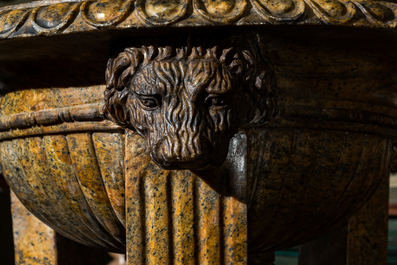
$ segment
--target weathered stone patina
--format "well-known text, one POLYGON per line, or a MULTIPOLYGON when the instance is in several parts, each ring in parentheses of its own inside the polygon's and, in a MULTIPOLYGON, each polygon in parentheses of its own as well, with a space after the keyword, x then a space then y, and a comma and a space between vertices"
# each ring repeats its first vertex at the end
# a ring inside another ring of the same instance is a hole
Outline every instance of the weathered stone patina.
POLYGON ((48 264, 60 265, 53 242, 47 242, 36 260, 30 258, 32 252, 40 250, 26 244, 29 234, 36 235, 36 226, 49 235, 62 235, 87 246, 126 254, 128 265, 153 264, 273 264, 274 251, 309 241, 334 230, 350 218, 349 227, 356 230, 343 237, 351 242, 349 260, 364 260, 370 264, 384 264, 384 250, 368 254, 370 244, 384 245, 385 235, 374 235, 371 231, 385 231, 384 206, 371 216, 376 201, 384 202, 384 189, 392 158, 392 148, 397 136, 397 109, 395 68, 397 64, 395 29, 396 4, 388 1, 332 1, 302 0, 280 1, 241 0, 193 1, 109 1, 43 1, 0 9, 0 156, 3 172, 14 193, 14 220, 28 233, 16 236, 19 263, 41 264, 45 256, 51 258, 48 264), (28 223, 18 222, 28 213, 24 207, 57 233, 27 216, 28 223), (364 233, 367 239, 376 236, 377 240, 359 241, 364 233), (359 216, 365 216, 369 222, 359 222, 359 216), (376 229, 367 228, 376 223, 376 229))

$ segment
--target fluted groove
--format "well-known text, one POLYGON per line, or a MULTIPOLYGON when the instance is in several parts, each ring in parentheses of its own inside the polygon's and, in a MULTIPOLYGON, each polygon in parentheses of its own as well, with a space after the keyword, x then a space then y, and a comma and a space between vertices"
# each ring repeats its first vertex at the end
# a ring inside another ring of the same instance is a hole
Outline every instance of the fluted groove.
POLYGON ((166 187, 167 213, 166 212, 168 221, 167 226, 167 231, 168 237, 167 239, 169 243, 168 252, 168 264, 173 264, 174 262, 174 247, 175 245, 173 236, 174 232, 174 228, 173 223, 174 223, 173 214, 174 209, 173 206, 173 194, 174 192, 172 186, 172 180, 174 176, 173 172, 171 171, 170 171, 167 177, 166 187))
POLYGON ((148 265, 163 265, 170 264, 169 250, 170 246, 169 237, 169 228, 168 223, 172 221, 169 220, 167 194, 167 183, 169 180, 170 171, 163 170, 158 167, 151 167, 151 172, 146 173, 144 180, 145 208, 146 230, 146 259, 148 265))
MULTIPOLYGON (((363 198, 369 198, 368 194, 373 194, 378 186, 379 185, 373 185, 373 183, 380 183, 381 178, 385 176, 386 164, 380 163, 379 164, 379 160, 383 162, 385 155, 386 157, 390 153, 387 146, 390 140, 377 137, 373 137, 368 134, 369 142, 369 150, 366 151, 366 159, 365 163, 366 167, 364 172, 367 172, 367 176, 366 180, 361 182, 358 188, 361 192, 360 196, 352 196, 352 199, 348 203, 355 206, 357 210, 366 203, 366 200, 363 200, 363 198)), ((352 209, 346 208, 342 213, 338 215, 332 216, 334 222, 336 222, 340 217, 349 213, 352 209)))
POLYGON ((82 191, 95 217, 106 231, 115 239, 115 244, 118 240, 118 246, 123 247, 125 243, 124 228, 113 211, 106 193, 100 172, 98 163, 95 156, 95 152, 90 133, 80 133, 78 134, 69 134, 67 139, 72 162, 75 170, 76 175, 82 191))
POLYGON ((199 214, 198 195, 199 190, 198 189, 198 182, 201 180, 198 178, 194 178, 193 181, 193 194, 192 192, 193 198, 193 205, 192 203, 193 209, 193 216, 194 234, 193 238, 194 242, 194 260, 196 265, 199 264, 200 259, 199 258, 199 237, 197 236, 199 233, 199 229, 200 229, 197 221, 199 218, 199 214))
POLYGON ((49 161, 45 147, 44 139, 41 137, 37 137, 33 138, 29 138, 25 139, 25 143, 27 143, 27 147, 26 152, 23 157, 29 156, 29 163, 23 165, 25 168, 25 172, 30 172, 30 173, 38 186, 42 187, 42 191, 45 195, 41 200, 46 200, 51 207, 46 209, 54 215, 59 215, 59 220, 63 221, 64 227, 68 227, 69 229, 65 235, 71 234, 78 238, 79 242, 85 242, 85 241, 91 245, 96 245, 96 243, 89 238, 85 240, 86 235, 85 230, 87 230, 85 226, 81 226, 79 221, 76 217, 74 212, 70 208, 69 203, 64 199, 63 195, 60 191, 56 181, 53 181, 53 173, 49 164, 49 161))
POLYGON ((247 258, 248 254, 247 249, 247 207, 245 203, 240 202, 232 197, 223 197, 222 204, 223 202, 223 210, 222 214, 223 222, 223 249, 224 264, 237 264, 242 265, 247 264, 247 258))
POLYGON ((125 134, 101 133, 76 133, 64 135, 47 135, 43 137, 33 137, 0 142, 0 155, 8 180, 29 210, 34 211, 39 218, 62 234, 86 245, 106 248, 110 250, 120 252, 124 251, 123 233, 127 233, 127 259, 130 264, 198 264, 246 264, 242 250, 246 251, 246 205, 230 197, 223 197, 204 182, 189 171, 168 171, 160 169, 149 157, 144 140, 134 132, 127 130, 125 134))
POLYGON ((195 241, 194 239, 196 234, 194 231, 194 187, 195 177, 189 171, 177 171, 172 174, 170 185, 172 190, 170 200, 172 206, 171 211, 172 231, 171 235, 172 239, 173 259, 173 264, 178 265, 195 265, 195 241))
POLYGON ((38 166, 37 163, 44 158, 35 159, 40 149, 37 145, 40 138, 28 138, 23 140, 19 139, 13 141, 14 150, 17 154, 17 160, 20 168, 24 175, 24 181, 26 186, 30 191, 31 196, 36 198, 33 208, 42 207, 47 217, 48 222, 52 227, 54 223, 61 225, 60 234, 67 235, 71 234, 74 240, 78 242, 83 242, 79 236, 78 230, 75 230, 66 219, 64 215, 59 210, 56 198, 54 202, 46 182, 42 176, 46 174, 42 167, 38 166))
POLYGON ((323 197, 324 199, 320 201, 320 202, 317 206, 316 210, 314 212, 315 216, 323 216, 325 215, 324 211, 327 211, 327 208, 329 208, 330 202, 326 198, 334 198, 334 196, 338 196, 338 193, 334 190, 341 186, 341 184, 345 178, 344 179, 344 171, 342 170, 346 168, 345 161, 348 161, 350 153, 348 149, 348 138, 350 134, 344 132, 344 136, 342 142, 342 146, 340 149, 340 154, 339 159, 335 167, 335 172, 332 177, 332 180, 330 184, 323 197), (323 207, 327 205, 329 207, 323 207))
MULTIPOLYGON (((294 164, 293 162, 293 158, 297 149, 296 147, 297 143, 297 130, 293 130, 288 133, 289 140, 289 147, 288 151, 284 155, 286 156, 285 161, 286 162, 285 167, 281 167, 279 172, 281 179, 282 177, 281 189, 279 193, 273 208, 267 218, 267 224, 271 225, 270 224, 271 220, 283 218, 285 214, 283 204, 284 203, 289 204, 285 201, 289 201, 287 197, 284 193, 288 193, 288 189, 293 191, 295 190, 290 187, 289 182, 296 176, 291 176, 291 168, 294 164)), ((272 230, 267 233, 268 240, 274 236, 276 231, 272 230)), ((258 247, 261 248, 260 244, 258 247)))
POLYGON ((218 200, 219 206, 218 214, 219 216, 219 240, 220 264, 226 264, 225 261, 225 234, 224 213, 225 215, 224 208, 225 210, 224 199, 225 199, 220 193, 219 198, 219 202, 218 200))
MULTIPOLYGON (((253 226, 258 227, 258 230, 251 234, 249 229, 248 234, 249 244, 260 246, 264 239, 262 233, 267 234, 267 227, 271 221, 270 217, 273 213, 280 197, 280 193, 284 186, 286 172, 288 171, 290 160, 290 149, 292 142, 292 135, 294 135, 294 131, 288 130, 277 134, 272 131, 251 132, 248 147, 253 146, 258 146, 254 153, 248 149, 250 168, 247 177, 249 179, 257 177, 255 191, 253 195, 251 190, 247 192, 253 197, 248 214, 256 217, 252 219, 253 226)), ((251 222, 251 218, 248 215, 248 218, 251 222)))
MULTIPOLYGON (((315 221, 312 221, 316 223, 326 221, 322 219, 328 212, 331 205, 334 197, 338 196, 338 188, 343 187, 345 172, 341 169, 345 169, 346 167, 345 161, 349 160, 351 154, 348 149, 348 138, 349 134, 341 132, 340 134, 337 134, 342 136, 340 140, 341 147, 336 150, 333 150, 340 154, 336 156, 330 172, 324 172, 324 177, 328 177, 330 180, 327 187, 323 190, 325 191, 318 203, 314 205, 312 217, 315 221)), ((299 223, 296 224, 297 227, 302 227, 308 229, 308 225, 306 221, 300 219, 299 223)), ((298 201, 303 201, 305 196, 303 193, 298 201)), ((285 238, 289 237, 296 231, 291 231, 285 238)), ((305 188, 305 193, 310 191, 305 188)), ((280 247, 277 244, 276 248, 280 247)))
POLYGON ((347 218, 357 209, 365 203, 365 199, 370 197, 383 175, 384 167, 390 153, 390 140, 381 136, 361 133, 304 129, 292 130, 286 129, 269 130, 265 129, 250 132, 248 148, 255 148, 248 152, 249 164, 247 179, 251 182, 248 193, 251 199, 248 215, 250 222, 248 229, 248 239, 250 250, 271 251, 289 247, 299 244, 317 234, 325 233, 339 222, 347 218), (277 197, 282 189, 284 194, 277 197), (284 224, 278 227, 277 223, 284 224), (273 160, 280 157, 277 162, 273 160))
MULTIPOLYGON (((320 131, 313 134, 306 131, 296 130, 294 134, 293 147, 294 152, 291 155, 291 161, 286 179, 284 196, 280 197, 278 204, 277 203, 279 215, 274 218, 277 219, 281 219, 288 215, 286 222, 286 226, 298 228, 305 225, 300 212, 289 212, 288 210, 295 207, 298 208, 302 202, 310 201, 311 202, 315 201, 314 206, 315 206, 317 202, 312 196, 310 189, 321 192, 321 188, 316 185, 319 178, 323 177, 332 180, 332 170, 334 170, 331 165, 331 172, 327 172, 322 168, 327 166, 321 160, 324 154, 324 146, 323 141, 326 134, 320 131)), ((269 232, 268 241, 276 241, 278 236, 276 231, 269 232)), ((283 236, 287 238, 296 231, 291 231, 292 232, 283 236)), ((271 222, 270 217, 267 222, 271 222)), ((273 248, 277 248, 276 244, 273 248)))
POLYGON ((246 264, 245 255, 239 255, 241 249, 246 250, 246 205, 230 197, 223 198, 203 181, 187 171, 179 171, 173 172, 159 169, 150 159, 146 151, 146 147, 142 139, 132 133, 126 133, 126 143, 133 140, 136 147, 126 151, 126 177, 127 199, 132 195, 133 200, 127 203, 127 257, 129 264, 178 264, 182 265, 189 264, 246 264), (144 209, 144 216, 136 216, 136 203, 140 203, 140 209, 144 209), (142 200, 138 201, 139 186, 137 182, 143 187, 140 195, 142 200), (137 227, 143 231, 139 235, 136 231, 137 227), (143 245, 138 243, 139 238, 144 241, 143 245))
POLYGON ((145 141, 136 133, 128 130, 123 134, 101 133, 80 133, 27 138, 0 142, 0 156, 7 179, 22 202, 42 220, 62 234, 87 245, 102 247, 120 252, 127 250, 128 264, 146 265, 169 264, 188 265, 217 264, 247 264, 247 252, 270 251, 301 243, 315 234, 323 233, 364 203, 364 199, 370 196, 383 175, 390 157, 391 140, 380 136, 361 133, 304 129, 279 129, 275 130, 259 129, 248 133, 247 175, 249 206, 236 198, 223 196, 189 171, 169 171, 160 169, 150 158, 145 141), (253 250, 253 245, 261 247, 253 250))
POLYGON ((106 192, 113 210, 124 227, 126 226, 125 221, 125 192, 124 167, 124 138, 122 134, 102 133, 93 133, 92 137, 95 149, 96 156, 106 192))
MULTIPOLYGON (((335 209, 338 209, 342 203, 348 205, 352 198, 353 197, 351 193, 361 186, 363 180, 361 179, 357 179, 356 176, 363 175, 365 180, 369 174, 365 174, 367 165, 366 160, 367 159, 366 154, 366 149, 369 144, 366 135, 364 141, 362 141, 361 150, 358 162, 356 166, 356 168, 346 187, 339 200, 335 206, 335 209)), ((324 217, 324 219, 327 219, 332 213, 330 210, 324 217)))
POLYGON ((221 243, 220 220, 219 214, 220 208, 220 195, 213 190, 200 179, 197 180, 197 192, 198 218, 196 222, 198 225, 198 248, 199 264, 221 264, 221 243))
POLYGON ((111 245, 112 239, 109 235, 104 235, 100 229, 96 228, 97 224, 92 217, 93 214, 89 207, 79 186, 78 183, 71 160, 67 142, 66 136, 62 135, 53 135, 51 136, 44 136, 44 143, 48 158, 49 167, 51 168, 53 178, 58 187, 62 197, 69 202, 70 210, 75 214, 77 219, 85 228, 80 230, 80 233, 89 234, 88 238, 92 238, 97 243, 104 247, 111 245))
MULTIPOLYGON (((355 173, 359 167, 361 159, 363 154, 364 148, 362 143, 362 139, 358 139, 353 135, 349 135, 348 139, 349 143, 348 150, 346 150, 346 158, 350 158, 344 162, 349 161, 350 167, 345 165, 347 172, 341 172, 339 182, 335 184, 336 191, 334 197, 338 199, 331 200, 335 203, 331 204, 329 203, 327 208, 323 210, 319 216, 323 216, 321 220, 325 221, 330 213, 334 212, 337 208, 338 204, 342 201, 344 196, 350 185, 355 176, 355 173), (352 158, 352 153, 359 154, 352 158), (350 176, 347 179, 346 176, 350 176)), ((320 207, 316 210, 320 211, 320 207)))
POLYGON ((150 159, 147 154, 145 144, 142 138, 130 131, 126 131, 125 138, 125 151, 124 164, 126 196, 126 226, 127 252, 126 254, 127 264, 131 264, 144 265, 146 257, 145 208, 144 199, 144 188, 143 179, 146 173, 145 169, 150 159))
MULTIPOLYGON (((20 151, 20 147, 18 147, 18 143, 14 142, 19 140, 12 141, 2 142, 1 155, 1 161, 3 169, 3 173, 8 176, 7 180, 10 186, 14 187, 14 191, 16 195, 20 198, 21 202, 31 211, 37 207, 37 205, 40 205, 39 197, 37 197, 38 190, 31 186, 31 184, 28 180, 20 161, 19 155, 20 151), (29 198, 29 201, 26 199, 29 198)), ((41 211, 35 214, 39 218, 44 222, 50 224, 56 223, 58 221, 56 217, 52 215, 45 211, 41 211)), ((64 229, 58 229, 62 232, 65 233, 64 229)))
MULTIPOLYGON (((346 134, 343 132, 322 132, 321 144, 327 146, 331 142, 335 144, 335 147, 327 152, 327 150, 322 154, 320 155, 323 159, 316 160, 315 166, 317 173, 317 178, 316 182, 321 182, 322 178, 327 179, 324 182, 324 188, 320 187, 312 191, 313 187, 308 187, 305 191, 301 199, 302 201, 306 201, 312 202, 312 207, 308 212, 312 211, 312 221, 310 222, 305 221, 304 218, 300 218, 296 226, 309 231, 312 226, 321 227, 320 223, 327 224, 328 220, 323 217, 330 212, 330 206, 332 201, 328 202, 327 198, 327 193, 336 189, 335 197, 339 194, 339 190, 343 185, 343 179, 338 180, 341 182, 335 184, 334 182, 338 175, 339 168, 344 151, 349 158, 352 154, 345 150, 346 144, 346 134), (309 197, 304 194, 310 193, 314 196, 309 197), (328 207, 322 207, 326 205, 328 207)), ((298 242, 303 239, 300 234, 293 239, 292 242, 298 242)), ((286 238, 297 232, 294 229, 286 238)), ((343 160, 343 163, 348 161, 350 160, 343 160)), ((277 248, 281 246, 279 245, 274 247, 277 248)), ((344 178, 346 175, 342 175, 344 178)))

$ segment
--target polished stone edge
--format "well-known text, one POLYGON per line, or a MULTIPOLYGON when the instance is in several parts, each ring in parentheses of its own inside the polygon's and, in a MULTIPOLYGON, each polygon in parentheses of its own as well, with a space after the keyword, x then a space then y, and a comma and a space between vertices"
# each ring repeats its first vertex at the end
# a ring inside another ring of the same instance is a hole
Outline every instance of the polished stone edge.
POLYGON ((124 129, 110 121, 106 120, 103 114, 103 104, 86 104, 75 106, 62 108, 43 110, 35 112, 15 114, 8 116, 4 116, 0 118, 0 140, 10 139, 61 133, 81 132, 90 131, 97 131, 116 132, 123 133, 124 129))
POLYGON ((110 121, 102 121, 98 122, 96 121, 94 122, 77 122, 60 124, 56 125, 42 126, 36 126, 22 130, 18 129, 0 132, 0 141, 21 138, 58 134, 64 134, 86 132, 96 132, 119 133, 124 133, 124 129, 110 121))
POLYGON ((155 2, 147 0, 115 0, 81 1, 57 3, 49 5, 46 1, 39 2, 35 5, 31 4, 11 6, 0 9, 0 39, 43 35, 47 36, 67 33, 92 31, 105 28, 110 29, 118 28, 123 29, 131 28, 143 30, 147 28, 152 28, 168 26, 177 27, 192 27, 232 25, 242 26, 247 25, 316 25, 323 24, 361 27, 392 28, 397 27, 397 4, 385 1, 357 0, 330 0, 326 1, 320 0, 240 0, 230 1, 182 0, 170 2, 155 2))
POLYGON ((124 133, 124 129, 110 121, 102 121, 100 122, 76 122, 45 126, 36 126, 22 130, 17 129, 3 132, 0 132, 0 141, 13 139, 47 135, 54 134, 67 134, 71 133, 92 132, 122 133, 124 133))
POLYGON ((85 105, 81 105, 70 107, 61 108, 37 111, 37 112, 24 113, 16 114, 8 116, 4 116, 0 118, 0 131, 3 131, 13 129, 22 129, 36 126, 41 125, 51 125, 60 124, 65 122, 86 121, 102 121, 105 119, 103 113, 103 104, 87 104, 85 105))
MULTIPOLYGON (((62 130, 74 130, 78 128, 78 131, 104 129, 122 130, 122 128, 112 122, 107 120, 103 112, 103 103, 95 103, 69 107, 43 110, 26 113, 20 113, 12 115, 0 117, 0 139, 22 137, 41 134, 39 128, 45 127, 48 133, 56 133, 62 130)), ((329 108, 294 105, 283 105, 279 108, 277 117, 289 121, 297 122, 301 120, 312 123, 319 122, 328 122, 351 123, 359 125, 370 125, 392 129, 397 129, 397 117, 393 117, 388 115, 366 110, 339 108, 329 108)))

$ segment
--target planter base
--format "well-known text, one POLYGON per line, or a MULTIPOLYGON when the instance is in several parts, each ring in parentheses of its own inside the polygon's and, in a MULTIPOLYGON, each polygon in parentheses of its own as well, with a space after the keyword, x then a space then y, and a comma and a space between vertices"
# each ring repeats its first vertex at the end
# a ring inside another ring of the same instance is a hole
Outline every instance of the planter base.
POLYGON ((14 237, 15 265, 27 264, 34 265, 106 265, 111 259, 107 252, 82 245, 60 235, 39 220, 26 209, 11 190, 11 202, 14 237))
POLYGON ((388 173, 375 193, 362 209, 345 223, 330 233, 314 241, 301 245, 299 259, 299 265, 336 265, 362 265, 387 264, 388 235, 389 185, 388 173))

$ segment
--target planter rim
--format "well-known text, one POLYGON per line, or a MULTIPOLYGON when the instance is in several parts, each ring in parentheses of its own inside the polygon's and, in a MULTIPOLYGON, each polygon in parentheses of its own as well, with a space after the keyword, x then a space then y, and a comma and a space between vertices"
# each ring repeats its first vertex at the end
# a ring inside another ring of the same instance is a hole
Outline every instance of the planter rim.
POLYGON ((89 32, 101 29, 133 29, 141 31, 152 28, 195 28, 215 26, 299 25, 321 25, 378 28, 397 28, 397 3, 389 1, 361 0, 331 0, 327 1, 319 0, 225 0, 210 1, 206 0, 185 0, 162 2, 151 0, 100 0, 92 1, 70 0, 45 0, 0 8, 0 39, 6 39, 37 36, 47 36, 80 32, 89 32))

